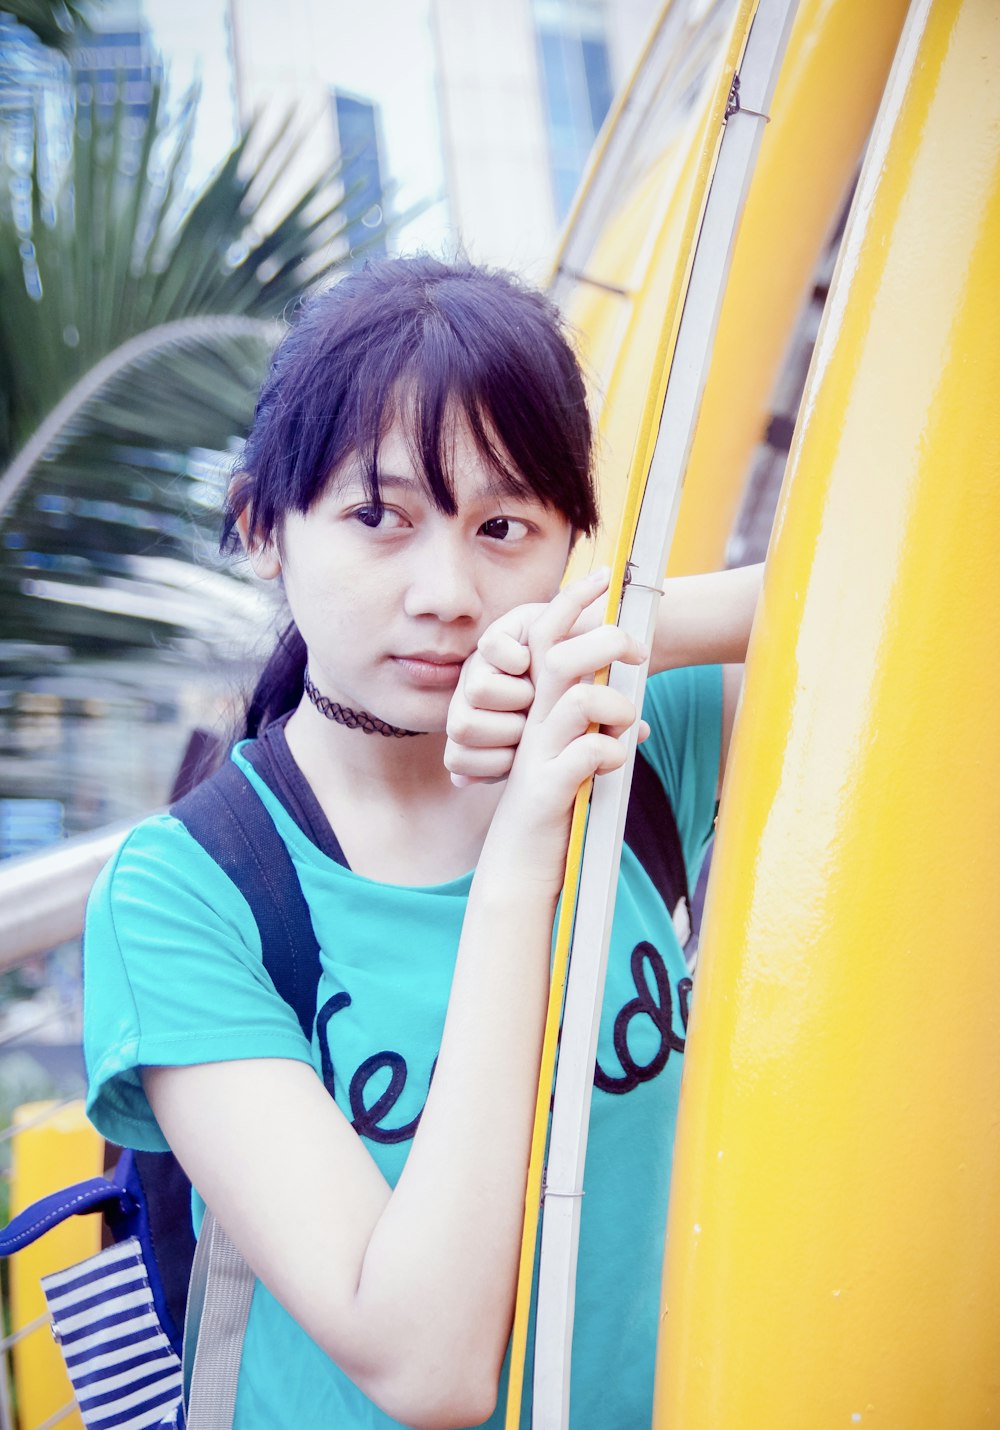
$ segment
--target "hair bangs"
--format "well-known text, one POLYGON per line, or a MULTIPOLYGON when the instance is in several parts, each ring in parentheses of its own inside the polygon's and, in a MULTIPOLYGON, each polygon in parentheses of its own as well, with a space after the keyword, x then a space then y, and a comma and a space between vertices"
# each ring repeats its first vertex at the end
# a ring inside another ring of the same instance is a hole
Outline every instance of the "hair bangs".
POLYGON ((464 425, 502 494, 531 495, 551 509, 562 512, 578 532, 593 531, 598 521, 591 469, 591 426, 581 374, 551 302, 510 276, 461 264, 449 266, 427 257, 372 263, 304 302, 272 362, 228 502, 223 536, 226 541, 248 506, 251 541, 271 539, 287 511, 307 512, 348 458, 358 459, 370 502, 380 510, 379 447, 394 420, 402 422, 432 500, 444 513, 455 514, 454 467, 457 433, 464 425))
MULTIPOLYGON (((425 316, 420 340, 400 380, 402 392, 394 412, 407 431, 413 456, 436 506, 447 514, 455 514, 455 449, 458 430, 464 427, 493 480, 491 486, 498 496, 535 497, 548 506, 558 506, 547 486, 544 469, 527 476, 524 468, 540 466, 532 455, 523 465, 514 458, 501 425, 512 427, 511 414, 496 398, 508 378, 509 353, 485 353, 436 309, 425 316)), ((377 482, 377 461, 373 461, 370 477, 374 486, 377 482)), ((529 458, 530 444, 525 443, 525 456, 529 458)))

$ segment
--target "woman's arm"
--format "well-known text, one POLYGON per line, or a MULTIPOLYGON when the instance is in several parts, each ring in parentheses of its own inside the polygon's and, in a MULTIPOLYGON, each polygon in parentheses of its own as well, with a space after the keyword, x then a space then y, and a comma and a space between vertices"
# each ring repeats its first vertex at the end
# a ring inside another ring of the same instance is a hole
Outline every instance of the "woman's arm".
POLYGON ((667 579, 658 610, 650 666, 651 672, 691 665, 716 664, 742 664, 745 659, 751 627, 761 586, 763 565, 757 565, 738 569, 667 579))
POLYGON ((763 564, 736 569, 666 580, 658 611, 650 663, 651 672, 698 664, 723 664, 722 724, 718 786, 721 791, 742 683, 742 670, 763 576, 763 564))
MULTIPOLYGON (((491 1414, 509 1331, 548 974, 552 921, 561 881, 570 811, 577 786, 592 773, 616 767, 625 755, 615 736, 635 715, 620 694, 570 678, 545 659, 601 588, 593 581, 566 588, 540 616, 531 633, 532 658, 542 670, 511 775, 490 828, 470 893, 437 1068, 407 1162, 395 1190, 390 1190, 362 1143, 312 1071, 303 1064, 273 1059, 145 1070, 144 1083, 156 1117, 185 1169, 257 1274, 318 1344, 387 1412, 413 1426, 441 1427, 472 1424, 491 1414), (612 733, 592 733, 594 722, 612 733)), ((636 659, 628 639, 608 628, 588 644, 589 660, 636 659)))

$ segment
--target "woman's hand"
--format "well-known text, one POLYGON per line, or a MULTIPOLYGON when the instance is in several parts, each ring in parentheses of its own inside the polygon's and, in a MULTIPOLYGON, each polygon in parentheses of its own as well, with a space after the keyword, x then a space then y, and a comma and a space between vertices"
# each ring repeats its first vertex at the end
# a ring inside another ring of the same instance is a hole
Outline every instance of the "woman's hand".
MULTIPOLYGON (((602 622, 608 575, 606 569, 569 585, 553 602, 519 605, 488 627, 466 664, 449 711, 444 761, 456 786, 498 782, 508 778, 534 700, 540 662, 545 661, 563 681, 586 680, 616 659, 638 663, 642 656, 635 654, 635 644, 602 622), (561 639, 554 633, 577 611, 570 628, 561 639)), ((639 739, 645 738, 649 728, 641 721, 639 739)))
POLYGON ((544 602, 517 606, 487 628, 463 668, 462 675, 449 707, 444 765, 451 772, 452 784, 461 787, 476 783, 493 783, 507 778, 535 693, 531 670, 530 627, 547 608, 544 602))
POLYGON ((608 588, 606 570, 567 586, 548 604, 523 616, 523 609, 498 623, 484 636, 483 647, 500 665, 487 661, 481 649, 472 686, 475 705, 465 696, 449 723, 448 766, 468 781, 509 777, 483 852, 484 863, 508 866, 510 873, 559 888, 571 810, 579 786, 593 775, 609 772, 623 765, 628 751, 620 738, 637 720, 633 703, 619 691, 593 681, 596 674, 616 660, 639 665, 647 652, 627 633, 611 625, 592 625, 591 612, 608 588))

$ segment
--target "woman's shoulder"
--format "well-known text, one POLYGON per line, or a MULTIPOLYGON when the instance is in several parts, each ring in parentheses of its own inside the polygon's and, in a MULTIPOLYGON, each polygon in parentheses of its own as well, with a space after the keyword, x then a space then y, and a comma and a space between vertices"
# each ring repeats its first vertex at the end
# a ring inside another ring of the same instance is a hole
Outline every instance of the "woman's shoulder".
POLYGON ((256 925, 243 897, 231 878, 175 815, 166 810, 143 819, 126 836, 95 881, 88 903, 87 931, 91 939, 102 922, 109 922, 118 931, 147 917, 173 924, 193 917, 236 927, 246 942, 255 943, 256 925))
POLYGON ((650 727, 650 735, 641 747, 644 756, 659 777, 672 806, 689 870, 695 872, 714 820, 722 741, 722 667, 714 665, 685 667, 656 674, 648 680, 642 712, 650 727))
POLYGON ((674 782, 692 774, 695 767, 708 766, 715 780, 719 764, 722 730, 723 688, 721 665, 683 667, 658 673, 648 678, 642 712, 650 727, 650 736, 642 748, 648 759, 674 782))
POLYGON ((155 859, 163 857, 186 859, 192 847, 198 847, 183 822, 169 810, 160 810, 139 820, 126 834, 118 848, 105 867, 106 871, 117 872, 120 867, 128 867, 132 860, 155 859))
POLYGON ((721 713, 722 697, 722 666, 715 664, 678 667, 651 674, 647 681, 644 699, 643 714, 648 718, 650 711, 664 720, 684 721, 709 719, 721 713))
POLYGON ((156 868, 164 877, 175 871, 181 877, 189 865, 200 865, 209 856, 180 819, 167 809, 141 819, 128 832, 99 875, 99 881, 115 883, 145 869, 156 868))

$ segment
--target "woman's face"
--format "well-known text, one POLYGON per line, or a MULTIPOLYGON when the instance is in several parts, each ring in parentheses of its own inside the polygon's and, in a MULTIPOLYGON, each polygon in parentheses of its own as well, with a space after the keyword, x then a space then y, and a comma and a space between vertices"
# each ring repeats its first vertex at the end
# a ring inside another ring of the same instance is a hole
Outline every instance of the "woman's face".
POLYGON ((479 453, 464 423, 455 424, 452 469, 457 512, 452 517, 435 508, 411 452, 405 430, 398 421, 389 429, 379 448, 379 483, 385 510, 376 522, 357 458, 349 459, 306 514, 288 513, 278 545, 257 553, 254 563, 260 575, 282 574, 291 612, 308 649, 310 675, 322 693, 350 708, 364 710, 394 725, 413 730, 442 731, 461 668, 486 626, 517 604, 550 600, 558 588, 573 536, 568 520, 533 497, 498 495, 495 474, 479 453))

